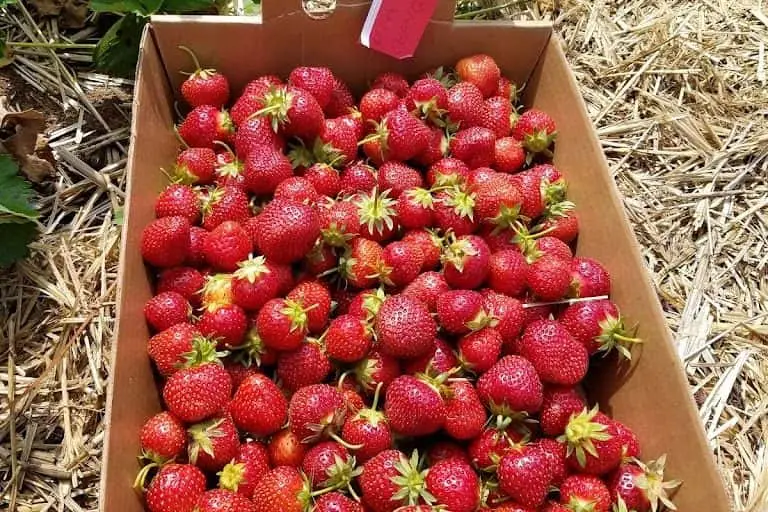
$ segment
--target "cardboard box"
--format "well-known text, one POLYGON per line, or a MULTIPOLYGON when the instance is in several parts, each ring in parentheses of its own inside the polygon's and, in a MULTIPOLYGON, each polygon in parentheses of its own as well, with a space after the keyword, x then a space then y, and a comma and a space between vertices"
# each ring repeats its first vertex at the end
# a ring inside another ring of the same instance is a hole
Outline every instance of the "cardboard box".
POLYGON ((220 69, 231 80, 234 93, 257 74, 274 73, 285 76, 297 65, 326 65, 359 92, 378 73, 387 70, 403 72, 411 78, 432 67, 454 63, 461 57, 480 52, 493 55, 506 75, 525 88, 525 105, 542 108, 553 116, 559 128, 554 161, 570 181, 569 198, 576 202, 581 223, 577 254, 598 258, 613 276, 613 298, 629 318, 640 323, 639 335, 647 342, 636 352, 633 367, 620 371, 613 365, 604 365, 587 384, 590 396, 612 415, 630 425, 640 436, 645 460, 668 453, 667 477, 685 481, 675 499, 680 512, 725 512, 730 509, 658 301, 647 274, 619 196, 557 36, 547 24, 536 23, 452 21, 454 1, 442 0, 413 59, 398 61, 362 47, 358 37, 369 6, 359 0, 338 0, 335 14, 323 21, 312 20, 303 13, 300 0, 264 0, 263 18, 155 16, 144 36, 136 86, 119 288, 118 337, 114 345, 112 380, 107 405, 108 423, 100 508, 110 512, 138 512, 143 510, 142 500, 130 487, 137 471, 138 431, 145 420, 160 409, 159 395, 145 348, 149 335, 142 312, 143 304, 151 295, 151 284, 139 250, 141 231, 153 218, 153 200, 167 182, 160 168, 172 165, 179 145, 174 134, 174 95, 184 77, 179 71, 189 68, 188 56, 176 48, 182 44, 196 51, 202 62, 220 69))

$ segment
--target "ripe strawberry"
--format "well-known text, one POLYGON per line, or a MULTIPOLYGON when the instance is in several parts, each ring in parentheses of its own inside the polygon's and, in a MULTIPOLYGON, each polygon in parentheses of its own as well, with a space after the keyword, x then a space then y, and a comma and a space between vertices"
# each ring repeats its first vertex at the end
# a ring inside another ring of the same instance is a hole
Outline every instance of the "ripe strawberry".
POLYGON ((161 467, 150 483, 145 496, 147 507, 150 512, 192 512, 200 498, 206 490, 206 479, 204 474, 194 465, 170 463, 161 467))
POLYGON ((191 426, 187 429, 190 440, 188 451, 190 463, 194 464, 204 471, 209 472, 215 472, 220 470, 237 455, 239 447, 238 431, 231 419, 227 416, 219 416, 191 426))
POLYGON ((560 503, 565 505, 572 510, 582 510, 586 512, 609 512, 611 509, 611 497, 608 489, 601 479, 597 477, 589 475, 577 475, 568 476, 560 486, 560 503))
POLYGON ((371 407, 362 407, 357 412, 347 416, 342 429, 342 437, 345 442, 358 447, 353 450, 358 463, 363 464, 378 454, 391 448, 393 441, 388 419, 385 414, 377 410, 382 385, 377 387, 371 407))
POLYGON ((358 209, 358 215, 360 223, 359 232, 361 236, 377 242, 385 241, 393 237, 399 228, 395 207, 397 202, 395 199, 391 199, 388 191, 379 193, 375 187, 370 193, 358 193, 353 200, 358 209))
POLYGON ((608 352, 615 349, 624 357, 631 358, 630 349, 632 344, 641 341, 629 334, 626 329, 622 318, 615 304, 607 299, 599 300, 575 303, 570 305, 559 315, 558 320, 569 333, 579 342, 584 345, 590 356, 598 352, 608 352))
POLYGON ((430 192, 424 188, 416 187, 405 190, 399 195, 395 208, 399 224, 407 229, 419 229, 429 227, 433 224, 433 198, 430 192))
POLYGON ((521 142, 512 137, 505 137, 496 139, 494 151, 494 167, 498 172, 513 173, 518 172, 524 166, 526 159, 526 154, 521 142))
POLYGON ((342 258, 340 264, 340 268, 341 276, 351 285, 357 288, 364 289, 374 286, 377 282, 377 269, 383 250, 379 244, 366 238, 358 237, 351 241, 349 249, 342 258))
POLYGON ((480 287, 488 275, 490 256, 490 250, 483 239, 474 235, 465 235, 457 238, 449 244, 443 255, 444 272, 446 280, 450 286, 455 288, 472 289, 480 287))
POLYGON ((545 256, 528 265, 526 276, 526 282, 529 289, 534 295, 544 301, 556 301, 562 299, 567 294, 571 281, 571 276, 569 272, 571 268, 571 262, 555 257, 549 256, 545 256))
POLYGON ((447 106, 449 121, 461 129, 464 129, 480 125, 484 106, 484 99, 482 91, 475 85, 469 82, 461 82, 448 89, 447 106))
POLYGON ((310 442, 333 435, 341 429, 346 416, 346 406, 343 395, 338 389, 326 384, 314 384, 300 389, 294 393, 289 403, 288 416, 291 431, 304 443, 310 442))
POLYGON ((340 489, 349 487, 354 477, 361 472, 355 468, 355 459, 350 456, 347 448, 335 441, 324 441, 313 446, 307 452, 302 463, 302 470, 309 480, 311 486, 314 490, 333 488, 340 489))
POLYGON ((187 218, 179 216, 172 216, 154 220, 143 229, 141 243, 141 253, 144 260, 151 265, 157 267, 173 267, 182 265, 185 261, 189 252, 190 242, 190 223, 187 218))
POLYGON ((212 230, 225 221, 243 222, 251 216, 247 194, 239 188, 231 186, 212 189, 207 195, 203 197, 203 218, 202 227, 209 231, 212 230))
POLYGON ((339 258, 335 250, 330 246, 323 242, 319 241, 305 257, 303 269, 311 276, 319 277, 333 271, 338 268, 339 262, 339 258))
POLYGON ((517 86, 513 83, 507 78, 503 76, 501 76, 498 81, 496 90, 494 94, 496 96, 501 96, 508 99, 512 104, 516 104, 518 99, 517 96, 518 91, 517 86))
POLYGON ((414 157, 412 162, 422 167, 428 167, 446 157, 449 147, 449 140, 443 128, 433 126, 429 126, 430 136, 427 146, 423 152, 414 157))
POLYGON ((434 433, 442 428, 446 419, 446 406, 441 392, 442 384, 441 377, 434 379, 424 376, 419 378, 409 375, 401 375, 391 382, 386 392, 385 407, 385 412, 394 433, 405 436, 422 436, 434 433))
POLYGON ((410 160, 424 151, 427 147, 431 138, 431 133, 428 127, 420 120, 405 109, 398 107, 385 115, 380 122, 376 124, 373 133, 364 139, 363 150, 369 158, 385 162, 389 160, 402 161, 410 160))
POLYGON ((256 325, 258 333, 265 345, 276 350, 288 351, 297 349, 309 331, 307 327, 308 321, 307 310, 300 304, 294 301, 279 298, 275 298, 268 301, 259 312, 256 319, 256 325))
POLYGON ((288 391, 294 392, 301 388, 312 384, 316 384, 324 381, 331 371, 331 363, 319 343, 308 341, 303 343, 294 351, 280 353, 277 363, 277 376, 288 391))
POLYGON ((503 342, 500 334, 494 329, 489 326, 466 335, 459 340, 457 346, 459 353, 459 357, 462 367, 476 374, 481 374, 488 370, 493 366, 500 356, 503 342))
POLYGON ((493 132, 487 128, 477 126, 473 126, 461 130, 450 140, 450 148, 452 157, 463 161, 471 168, 486 167, 492 164, 494 160, 495 146, 495 142, 496 138, 493 132))
POLYGON ((474 187, 475 197, 475 213, 480 220, 494 225, 496 230, 511 229, 519 223, 522 197, 516 186, 506 179, 504 175, 497 174, 489 181, 474 187))
POLYGON ((279 151, 270 146, 262 145, 254 145, 250 150, 244 160, 243 176, 245 188, 250 192, 259 195, 265 195, 274 193, 280 183, 292 177, 293 171, 290 161, 279 151))
POLYGON ((423 180, 421 174, 415 169, 401 162, 387 161, 380 166, 377 174, 378 186, 379 190, 387 191, 389 197, 399 197, 406 189, 419 188, 423 186, 423 180))
POLYGON ((470 440, 480 435, 487 418, 485 409, 474 386, 467 380, 457 380, 449 385, 448 398, 445 402, 446 416, 444 429, 448 435, 457 440, 470 440))
POLYGON ((255 505, 243 494, 224 489, 213 489, 206 491, 199 499, 195 511, 200 512, 256 512, 255 505))
POLYGON ((568 245, 559 239, 549 236, 545 236, 538 238, 534 235, 527 234, 525 228, 520 228, 517 235, 519 249, 525 256, 527 262, 532 263, 545 256, 552 257, 570 262, 573 257, 573 253, 568 245))
POLYGON ((308 168, 304 173, 303 177, 312 183, 318 194, 330 197, 336 197, 340 190, 341 186, 340 178, 337 170, 326 164, 317 163, 308 168))
POLYGON ((388 89, 378 88, 372 88, 362 96, 359 107, 363 120, 367 123, 371 121, 379 122, 389 112, 397 108, 399 101, 398 95, 388 89))
POLYGON ((363 319, 348 314, 337 317, 332 321, 325 334, 325 343, 328 356, 335 360, 346 363, 354 363, 364 358, 368 353, 372 345, 372 336, 363 319))
POLYGON ((309 509, 311 497, 309 485, 298 469, 288 466, 280 466, 273 469, 260 480, 255 489, 252 500, 258 512, 304 512, 309 509))
POLYGON ((288 83, 293 86, 300 88, 310 93, 316 100, 320 107, 324 109, 330 101, 334 91, 335 85, 334 77, 330 69, 323 67, 311 67, 302 66, 293 69, 288 78, 288 83))
POLYGON ((350 240, 359 234, 360 222, 358 211, 358 207, 352 202, 339 200, 325 203, 318 210, 319 224, 324 243, 334 247, 345 247, 350 240))
POLYGON ((177 324, 188 322, 192 311, 189 303, 181 294, 174 292, 162 292, 148 300, 144 307, 144 314, 148 324, 157 332, 163 331, 177 324))
POLYGON ((251 256, 238 264, 238 268, 232 276, 231 285, 232 300, 239 306, 248 311, 259 311, 267 301, 275 298, 278 294, 279 281, 277 276, 281 272, 290 272, 289 268, 265 260, 262 255, 255 258, 251 256))
POLYGON ((214 181, 217 187, 232 186, 240 189, 246 192, 246 186, 244 174, 244 167, 242 162, 231 151, 218 153, 216 159, 216 175, 214 181))
POLYGON ((275 199, 270 202, 262 211, 259 216, 259 230, 256 244, 264 255, 269 259, 277 263, 292 263, 300 260, 312 247, 320 234, 318 216, 313 208, 303 204, 285 200, 275 199))
POLYGON ((313 149, 315 157, 319 161, 335 167, 341 167, 354 161, 357 156, 357 143, 359 139, 358 132, 362 132, 359 124, 352 116, 344 116, 339 118, 326 119, 320 136, 316 141, 313 149))
POLYGON ((611 282, 610 275, 603 265, 596 260, 589 258, 577 258, 573 259, 571 266, 571 282, 569 296, 574 297, 595 297, 610 294, 611 282))
POLYGON ((549 236, 557 238, 566 243, 570 243, 577 238, 579 231, 579 222, 572 203, 563 200, 562 202, 550 204, 546 209, 543 217, 537 226, 538 230, 547 232, 549 236))
POLYGON ((196 68, 181 85, 181 92, 182 96, 188 104, 194 107, 209 105, 220 107, 228 102, 230 90, 229 83, 226 77, 214 69, 203 69, 194 53, 185 47, 179 47, 183 50, 190 54, 196 68))
POLYGON ((488 283, 491 288, 497 292, 513 297, 518 297, 522 295, 525 290, 526 286, 527 265, 524 257, 519 251, 511 250, 505 250, 491 254, 489 262, 489 267, 488 283))
POLYGON ((249 377, 239 386, 230 403, 228 408, 234 422, 240 430, 250 433, 257 437, 264 437, 277 432, 286 421, 288 404, 277 385, 264 375, 258 374, 249 377))
POLYGON ((624 458, 629 458, 633 457, 636 458, 640 456, 640 445, 637 436, 630 427, 617 420, 614 419, 614 423, 624 451, 624 458))
POLYGON ((469 457, 464 447, 452 441, 439 441, 429 446, 427 454, 427 459, 430 467, 438 462, 454 458, 470 463, 469 457))
POLYGON ((409 230, 402 236, 402 241, 416 244, 421 248, 424 256, 424 263, 422 269, 425 271, 434 270, 440 263, 443 240, 435 232, 428 230, 409 230))
POLYGON ((496 91, 501 77, 501 73, 494 59, 487 55, 479 54, 460 59, 455 66, 457 75, 461 81, 472 83, 480 90, 484 97, 489 97, 496 91))
POLYGON ((556 127, 553 119, 546 113, 537 109, 529 109, 521 114, 517 119, 512 129, 512 136, 523 143, 524 147, 529 151, 535 153, 546 152, 555 139, 556 135, 556 127))
POLYGON ((216 362, 214 349, 211 343, 202 341, 198 344, 196 339, 195 344, 199 346, 198 355, 191 356, 191 366, 180 369, 168 378, 162 392, 164 401, 169 411, 185 423, 192 423, 200 421, 213 415, 220 411, 230 398, 232 391, 232 385, 231 378, 222 365, 216 362))
POLYGON ((324 115, 321 106, 314 97, 306 90, 290 85, 285 86, 278 86, 268 91, 264 96, 264 107, 258 114, 268 118, 272 124, 273 129, 287 138, 297 137, 305 141, 311 142, 319 135, 323 128, 324 115))
POLYGON ((351 499, 340 492, 334 491, 320 496, 315 501, 313 512, 363 512, 363 508, 358 502, 351 499))
POLYGON ((205 239, 203 249, 207 263, 217 270, 232 272, 238 268, 238 263, 246 260, 253 246, 250 236, 238 222, 232 221, 224 221, 213 229, 205 239))
POLYGON ((220 306, 214 310, 208 310, 204 311, 198 323, 198 327, 203 335, 217 341, 219 348, 226 349, 231 349, 240 346, 244 339, 248 325, 248 319, 243 309, 234 304, 220 306))
POLYGON ((427 471, 419 471, 419 455, 415 451, 410 459, 403 453, 398 450, 387 450, 380 453, 364 464, 362 474, 359 479, 363 502, 372 512, 392 512, 407 504, 413 504, 431 497, 426 491, 424 482, 427 471))
POLYGON ((538 448, 525 446, 519 449, 513 449, 501 459, 497 472, 500 488, 516 502, 524 506, 535 508, 542 504, 547 496, 552 477, 552 470, 546 456, 538 448))
POLYGON ((299 284, 287 294, 286 298, 297 303, 305 309, 307 317, 307 328, 310 333, 317 334, 321 333, 328 323, 331 309, 331 296, 327 286, 319 281, 311 280, 313 281, 305 281, 299 284))
POLYGON ((201 215, 201 202, 196 192, 190 186, 181 184, 171 184, 159 195, 155 203, 155 214, 157 218, 179 216, 187 218, 191 224, 195 224, 199 222, 201 215))
POLYGON ((140 440, 142 452, 142 457, 159 464, 176 459, 184 450, 186 446, 186 432, 184 426, 177 418, 167 411, 163 411, 148 419, 141 428, 140 435, 140 440))
POLYGON ((394 357, 386 355, 374 348, 365 358, 357 364, 354 371, 357 382, 366 393, 370 394, 374 392, 380 382, 382 385, 382 391, 385 392, 392 381, 401 374, 401 369, 399 361, 394 357))
POLYGON ((556 384, 572 386, 580 382, 586 374, 589 366, 589 357, 587 351, 582 344, 575 340, 559 322, 552 320, 540 320, 530 324, 526 327, 517 347, 521 356, 529 360, 536 369, 542 382, 556 384))
POLYGON ((430 314, 425 304, 416 299, 401 295, 395 295, 386 299, 382 305, 376 318, 375 327, 380 350, 385 354, 401 358, 409 358, 418 357, 426 353, 432 348, 437 331, 437 326, 430 314))
POLYGON ((404 76, 395 72, 385 72, 378 75, 371 84, 371 89, 380 88, 390 90, 402 98, 406 96, 409 89, 409 85, 408 82, 404 76))
POLYGON ((508 428, 497 428, 490 426, 482 430, 480 434, 471 441, 468 447, 468 454, 471 459, 471 463, 479 470, 486 472, 494 472, 500 460, 508 453, 514 449, 518 448, 517 442, 520 440, 514 431, 508 428))
POLYGON ((549 501, 540 508, 540 512, 572 512, 571 509, 557 502, 549 501))
POLYGON ((436 500, 436 505, 442 505, 452 512, 474 512, 480 504, 480 482, 477 475, 468 463, 460 459, 453 458, 436 463, 430 468, 425 479, 426 489, 436 500))
POLYGON ((466 334, 472 331, 481 329, 487 325, 490 320, 483 308, 483 297, 479 292, 468 290, 450 290, 442 293, 437 297, 436 304, 437 319, 443 329, 448 333, 458 335, 466 334))
POLYGON ((214 178, 216 159, 216 154, 212 148, 188 148, 181 151, 177 157, 172 173, 171 173, 175 182, 191 185, 204 185, 212 183, 214 178))
POLYGON ((540 217, 548 206, 563 201, 567 185, 561 174, 553 166, 545 165, 540 165, 528 170, 512 175, 510 179, 520 190, 523 195, 523 202, 521 208, 521 213, 528 218, 532 219, 540 217))
POLYGON ((563 434, 571 416, 580 413, 586 406, 586 402, 574 387, 549 386, 544 388, 544 397, 540 413, 540 424, 543 433, 548 436, 555 437, 563 434))
POLYGON ((503 414, 507 415, 511 412, 524 412, 533 413, 538 411, 542 404, 542 383, 533 365, 523 357, 511 355, 502 358, 477 380, 477 390, 483 403, 495 414, 503 414))
POLYGON ((347 418, 350 414, 354 414, 366 407, 365 401, 363 399, 356 384, 353 379, 345 379, 347 374, 342 374, 338 382, 338 387, 344 396, 348 412, 347 418))
POLYGON ((260 365, 260 361, 251 360, 246 356, 241 356, 239 350, 234 357, 223 361, 224 367, 232 379, 233 387, 233 391, 236 391, 242 383, 249 377, 259 373, 258 366, 260 365))
MULTIPOLYGON (((497 177, 504 175, 488 167, 479 167, 471 170, 467 180, 468 187, 476 187, 486 183, 497 177)), ((506 178, 511 180, 511 178, 506 178)))
POLYGON ((431 187, 438 187, 458 185, 463 185, 466 181, 471 171, 464 162, 455 158, 443 158, 430 166, 427 172, 426 177, 427 184, 431 187))
POLYGON ((200 293, 205 283, 205 279, 199 271, 190 267, 175 267, 161 271, 156 287, 157 294, 165 292, 175 292, 180 294, 188 301, 194 305, 199 305, 200 301, 200 293))
POLYGON ((531 446, 539 449, 548 458, 552 471, 552 486, 559 486, 570 472, 567 463, 567 453, 566 446, 554 439, 542 437, 537 440, 531 446))
POLYGON ((433 198, 434 204, 434 222, 435 226, 446 232, 450 230, 457 236, 461 236, 471 234, 476 230, 478 225, 474 216, 475 198, 474 193, 469 192, 458 186, 445 190, 441 190, 434 194, 433 198))
POLYGON ((300 467, 307 449, 307 445, 301 443, 300 439, 292 433, 290 429, 287 428, 280 431, 271 437, 268 447, 270 462, 273 467, 285 466, 300 467))
POLYGON ((403 366, 404 373, 412 374, 423 373, 447 373, 460 367, 459 362, 450 345, 444 340, 440 338, 436 338, 432 349, 421 357, 411 359, 404 361, 403 366))
POLYGON ((190 227, 190 235, 189 248, 184 263, 192 267, 203 267, 205 264, 205 259, 203 251, 203 247, 209 232, 203 228, 195 226, 190 227))
POLYGON ((448 291, 449 287, 442 274, 434 271, 427 271, 419 275, 403 289, 402 295, 414 298, 421 301, 426 305, 430 312, 436 312, 438 298, 441 294, 448 291))
POLYGON ((440 81, 433 78, 422 78, 413 83, 405 97, 405 104, 407 109, 423 119, 436 123, 446 110, 447 104, 447 89, 440 81))
POLYGON ((502 338, 505 347, 509 347, 516 340, 523 328, 525 319, 525 312, 520 301, 514 298, 489 290, 485 290, 483 294, 484 299, 483 308, 491 319, 490 323, 502 338))
POLYGON ((350 196, 360 192, 370 193, 377 184, 376 170, 370 166, 361 161, 356 161, 347 165, 342 172, 340 177, 341 183, 340 196, 350 196))
POLYGON ((183 121, 178 127, 178 133, 188 147, 214 148, 217 141, 222 142, 229 141, 234 132, 234 126, 227 112, 211 105, 200 105, 189 112, 183 121))
POLYGON ((680 481, 664 481, 664 466, 667 458, 663 454, 659 459, 646 464, 636 461, 623 463, 608 477, 607 484, 612 501, 618 505, 622 500, 626 508, 620 510, 632 510, 638 512, 647 512, 658 509, 660 503, 668 509, 674 510, 675 506, 668 497, 668 493, 680 485, 680 481))
POLYGON ((329 118, 337 117, 348 114, 355 105, 355 98, 347 85, 342 81, 334 77, 334 85, 329 102, 324 108, 325 116, 329 118))
POLYGON ((559 437, 558 441, 566 443, 567 449, 567 462, 572 470, 587 474, 598 475, 604 475, 618 467, 622 460, 622 440, 619 436, 613 420, 602 413, 601 414, 596 406, 591 410, 585 409, 577 415, 571 416, 563 435, 559 437))
POLYGON ((378 274, 381 281, 384 285, 400 288, 405 286, 412 282, 420 273, 423 266, 423 262, 424 258, 423 253, 417 245, 411 243, 399 241, 395 241, 388 244, 383 250, 380 262, 378 274))
POLYGON ((164 377, 168 377, 177 371, 179 367, 183 364, 186 354, 192 351, 193 347, 193 340, 201 334, 196 327, 189 323, 183 322, 174 325, 150 338, 148 345, 148 353, 150 357, 155 363, 159 371, 164 377))
POLYGON ((513 113, 513 107, 507 98, 497 96, 486 99, 484 103, 485 107, 482 112, 481 126, 490 129, 494 134, 496 139, 500 139, 509 135, 511 128, 511 117, 513 113))
POLYGON ((369 323, 374 319, 387 296, 383 288, 380 287, 376 289, 363 290, 355 295, 350 302, 347 311, 348 314, 368 322, 369 323))

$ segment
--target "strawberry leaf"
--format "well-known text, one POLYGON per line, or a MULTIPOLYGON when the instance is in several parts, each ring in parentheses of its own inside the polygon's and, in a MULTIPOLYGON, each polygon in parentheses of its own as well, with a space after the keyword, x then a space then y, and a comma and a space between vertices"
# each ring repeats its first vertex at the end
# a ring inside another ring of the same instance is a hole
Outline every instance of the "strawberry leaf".
POLYGON ((91 0, 90 7, 94 12, 107 12, 121 14, 127 14, 132 13, 138 15, 149 15, 158 11, 163 3, 163 0, 91 0))
POLYGON ((97 68, 111 74, 124 77, 133 75, 137 64, 139 48, 142 32, 148 20, 147 17, 132 13, 124 16, 114 23, 101 39, 94 50, 93 60, 97 68))
POLYGON ((8 223, 0 224, 0 238, 3 242, 2 250, 0 250, 0 267, 6 267, 18 260, 25 258, 29 254, 28 245, 37 235, 37 228, 35 223, 30 222, 24 223, 8 223))

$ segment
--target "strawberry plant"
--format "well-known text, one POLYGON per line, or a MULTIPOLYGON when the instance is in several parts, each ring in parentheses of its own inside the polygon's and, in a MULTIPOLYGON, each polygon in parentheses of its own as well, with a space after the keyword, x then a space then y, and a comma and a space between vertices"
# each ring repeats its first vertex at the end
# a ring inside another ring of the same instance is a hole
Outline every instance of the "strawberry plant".
POLYGON ((18 174, 19 166, 10 155, 0 154, 0 239, 2 243, 0 250, 0 267, 5 267, 28 255, 28 245, 34 238, 38 232, 36 219, 39 217, 39 213, 31 202, 33 193, 29 183, 18 174))

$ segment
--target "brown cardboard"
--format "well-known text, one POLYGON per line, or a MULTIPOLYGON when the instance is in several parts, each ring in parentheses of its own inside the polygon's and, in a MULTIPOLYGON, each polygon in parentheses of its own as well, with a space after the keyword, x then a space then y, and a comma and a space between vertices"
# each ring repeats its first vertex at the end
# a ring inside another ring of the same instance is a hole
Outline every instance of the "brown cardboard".
POLYGON ((574 79, 551 27, 540 23, 489 22, 450 22, 454 1, 443 0, 413 59, 398 61, 366 49, 357 42, 368 5, 360 0, 339 0, 336 12, 325 21, 310 20, 301 10, 301 0, 264 0, 264 22, 257 18, 156 16, 144 35, 137 79, 128 174, 128 190, 120 271, 118 334, 113 350, 113 371, 107 406, 108 420, 100 510, 112 512, 138 512, 143 510, 142 499, 130 488, 137 469, 138 431, 148 417, 159 410, 158 394, 146 352, 147 330, 141 309, 151 293, 149 277, 139 254, 140 231, 153 218, 152 203, 165 182, 160 168, 172 165, 178 144, 173 132, 173 95, 190 65, 187 56, 176 48, 180 43, 193 49, 204 63, 216 67, 230 78, 235 92, 257 74, 274 73, 285 76, 296 65, 326 65, 360 92, 377 73, 386 70, 401 71, 413 78, 431 67, 454 63, 459 57, 478 52, 493 55, 506 75, 518 83, 526 83, 526 103, 546 109, 559 125, 555 162, 571 182, 569 196, 577 203, 581 224, 578 254, 597 258, 609 268, 613 277, 613 298, 629 318, 640 323, 639 335, 646 340, 632 367, 619 372, 613 364, 605 364, 589 382, 590 396, 617 418, 628 423, 640 435, 645 459, 668 453, 668 477, 685 481, 675 500, 680 511, 726 512, 730 509, 655 294, 642 263, 638 247, 574 79))

